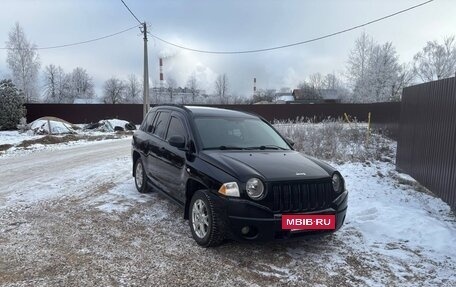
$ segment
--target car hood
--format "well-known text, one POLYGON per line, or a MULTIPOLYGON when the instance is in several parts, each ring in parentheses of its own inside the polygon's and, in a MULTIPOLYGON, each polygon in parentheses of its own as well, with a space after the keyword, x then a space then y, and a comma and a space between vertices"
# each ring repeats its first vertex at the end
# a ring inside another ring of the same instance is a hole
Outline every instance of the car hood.
POLYGON ((326 178, 330 176, 329 173, 313 160, 302 154, 296 151, 291 150, 289 151, 203 151, 202 158, 213 165, 229 173, 242 181, 246 181, 253 176, 258 176, 267 181, 282 181, 326 178))

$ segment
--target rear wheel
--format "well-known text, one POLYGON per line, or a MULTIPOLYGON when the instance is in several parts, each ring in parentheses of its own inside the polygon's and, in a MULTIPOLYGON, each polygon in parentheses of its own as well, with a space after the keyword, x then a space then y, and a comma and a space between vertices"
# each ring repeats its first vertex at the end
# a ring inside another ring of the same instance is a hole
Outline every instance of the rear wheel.
POLYGON ((190 205, 189 212, 189 222, 193 238, 200 246, 207 247, 219 246, 224 240, 223 227, 223 222, 221 221, 213 203, 206 191, 200 190, 193 195, 190 205))
POLYGON ((150 189, 147 183, 147 178, 141 158, 138 158, 135 163, 135 183, 137 190, 141 193, 146 193, 150 191, 150 189))

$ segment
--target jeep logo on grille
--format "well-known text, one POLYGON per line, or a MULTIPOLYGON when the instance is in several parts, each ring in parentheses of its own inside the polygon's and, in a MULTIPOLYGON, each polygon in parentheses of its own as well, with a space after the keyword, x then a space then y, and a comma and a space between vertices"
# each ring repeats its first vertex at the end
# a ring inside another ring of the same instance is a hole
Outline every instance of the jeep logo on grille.
POLYGON ((307 173, 301 172, 296 172, 296 176, 305 176, 306 174, 307 173))

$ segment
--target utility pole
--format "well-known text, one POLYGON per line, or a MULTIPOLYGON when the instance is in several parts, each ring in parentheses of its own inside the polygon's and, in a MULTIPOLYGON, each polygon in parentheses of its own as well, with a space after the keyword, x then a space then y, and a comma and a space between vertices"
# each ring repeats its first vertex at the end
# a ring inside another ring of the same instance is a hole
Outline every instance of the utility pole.
POLYGON ((149 98, 149 86, 148 65, 148 60, 147 39, 147 26, 145 21, 141 24, 143 25, 142 30, 144 42, 144 77, 143 84, 144 82, 143 89, 143 120, 146 116, 147 112, 148 112, 150 103, 149 98))

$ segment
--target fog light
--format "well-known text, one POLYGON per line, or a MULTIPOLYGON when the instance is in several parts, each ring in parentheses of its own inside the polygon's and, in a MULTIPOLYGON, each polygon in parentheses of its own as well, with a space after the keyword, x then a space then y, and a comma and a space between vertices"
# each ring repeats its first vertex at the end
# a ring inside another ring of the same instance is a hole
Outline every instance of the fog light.
POLYGON ((247 235, 250 231, 250 227, 248 226, 246 226, 242 228, 241 231, 241 232, 243 235, 247 235))

